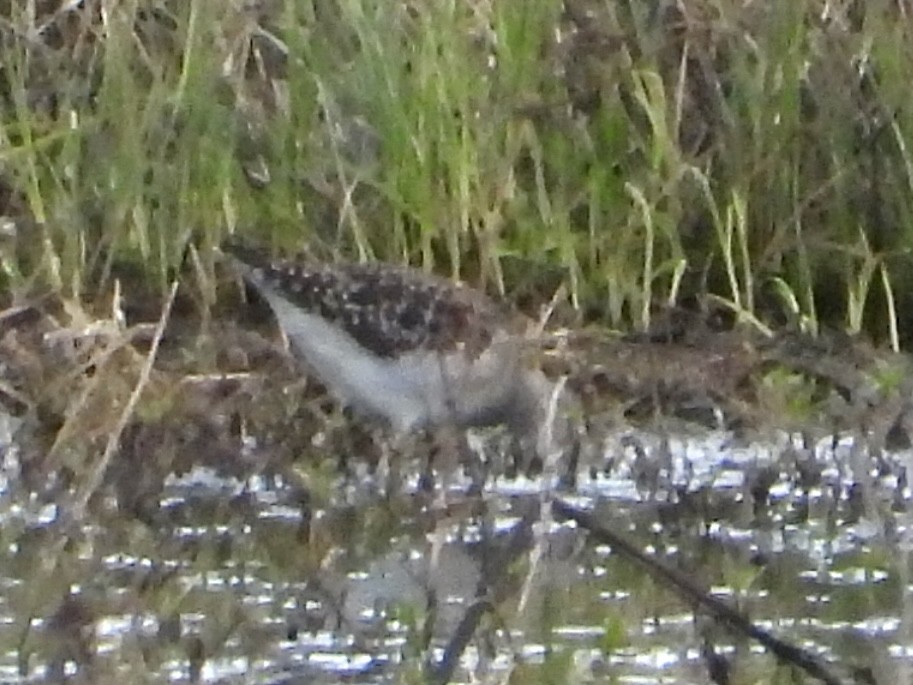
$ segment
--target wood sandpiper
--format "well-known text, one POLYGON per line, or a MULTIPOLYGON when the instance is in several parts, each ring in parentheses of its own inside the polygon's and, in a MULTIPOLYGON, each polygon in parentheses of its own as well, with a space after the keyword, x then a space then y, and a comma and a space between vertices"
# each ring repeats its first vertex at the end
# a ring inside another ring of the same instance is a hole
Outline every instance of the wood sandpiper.
POLYGON ((504 424, 519 439, 543 456, 544 427, 552 384, 531 364, 533 347, 522 318, 503 309, 481 293, 461 284, 404 267, 383 264, 314 264, 290 259, 270 260, 266 252, 234 243, 225 246, 241 276, 267 301, 292 350, 341 401, 362 412, 385 419, 400 433, 446 425, 464 428, 504 424))

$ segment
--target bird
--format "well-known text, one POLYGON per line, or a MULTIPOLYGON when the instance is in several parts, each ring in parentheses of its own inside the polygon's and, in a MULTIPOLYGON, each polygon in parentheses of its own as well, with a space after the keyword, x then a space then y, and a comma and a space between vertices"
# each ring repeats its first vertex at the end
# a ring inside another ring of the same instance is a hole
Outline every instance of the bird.
POLYGON ((239 276, 267 302, 293 353, 343 403, 361 413, 387 421, 399 435, 447 425, 461 429, 505 425, 512 435, 539 453, 546 449, 543 430, 554 385, 535 364, 532 322, 467 285, 409 267, 383 263, 319 263, 295 257, 272 259, 268 250, 231 239, 221 246, 239 276))

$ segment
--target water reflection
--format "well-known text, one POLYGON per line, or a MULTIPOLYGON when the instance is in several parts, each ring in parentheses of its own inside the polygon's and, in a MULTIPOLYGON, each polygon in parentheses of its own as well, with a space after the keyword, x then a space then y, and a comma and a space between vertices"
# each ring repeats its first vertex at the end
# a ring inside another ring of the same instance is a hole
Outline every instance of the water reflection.
MULTIPOLYGON (((56 509, 15 488, 15 456, 8 440, 4 458, 0 595, 0 678, 3 682, 118 681, 125 680, 280 683, 409 681, 450 656, 456 640, 463 640, 452 679, 496 681, 510 674, 525 681, 650 682, 706 682, 714 658, 750 682, 775 682, 775 661, 754 644, 707 619, 610 547, 592 542, 571 524, 552 521, 547 505, 557 486, 555 479, 493 477, 481 497, 469 497, 458 480, 444 498, 408 486, 394 496, 359 494, 340 476, 317 502, 288 479, 257 476, 241 482, 201 468, 166 482, 154 524, 123 515, 113 501, 95 502, 90 523, 71 538, 52 577, 40 575, 56 509)), ((859 471, 865 450, 848 439, 811 445, 784 435, 779 442, 740 444, 726 433, 672 436, 626 433, 605 436, 579 469, 575 491, 560 494, 570 504, 598 513, 602 520, 779 636, 830 659, 875 669, 882 683, 912 667, 905 597, 909 586, 906 453, 881 455, 877 468, 859 471)))

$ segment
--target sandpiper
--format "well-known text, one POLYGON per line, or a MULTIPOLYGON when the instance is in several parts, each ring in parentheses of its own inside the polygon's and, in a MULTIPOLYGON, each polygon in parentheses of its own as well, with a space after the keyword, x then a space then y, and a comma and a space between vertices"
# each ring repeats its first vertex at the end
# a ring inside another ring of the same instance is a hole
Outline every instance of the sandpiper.
POLYGON ((502 308, 481 293, 461 284, 404 267, 383 264, 313 264, 293 259, 271 260, 264 251, 234 243, 224 246, 242 277, 268 302, 294 353, 341 401, 368 414, 384 418, 400 433, 446 425, 464 428, 505 424, 512 433, 540 452, 551 384, 540 370, 530 365, 532 347, 524 320, 502 308))

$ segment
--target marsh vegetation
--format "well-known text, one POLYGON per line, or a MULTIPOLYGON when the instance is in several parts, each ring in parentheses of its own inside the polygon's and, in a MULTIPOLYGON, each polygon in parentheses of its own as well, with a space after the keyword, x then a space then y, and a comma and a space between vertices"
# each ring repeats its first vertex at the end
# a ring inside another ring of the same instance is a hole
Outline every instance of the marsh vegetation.
POLYGON ((913 244, 909 9, 901 2, 595 0, 311 1, 28 0, 0 3, 0 678, 5 682, 412 682, 416 681, 774 683, 812 680, 705 615, 619 553, 552 512, 554 498, 573 500, 773 633, 822 657, 843 682, 912 682, 909 520, 911 283, 913 244), (555 343, 542 351, 542 366, 576 396, 575 437, 555 463, 529 464, 496 429, 469 438, 487 473, 484 491, 471 497, 458 473, 444 495, 417 479, 440 446, 418 435, 406 452, 394 448, 385 429, 343 411, 283 352, 268 312, 225 271, 215 249, 229 233, 322 260, 385 260, 461 279, 543 322, 555 343))

